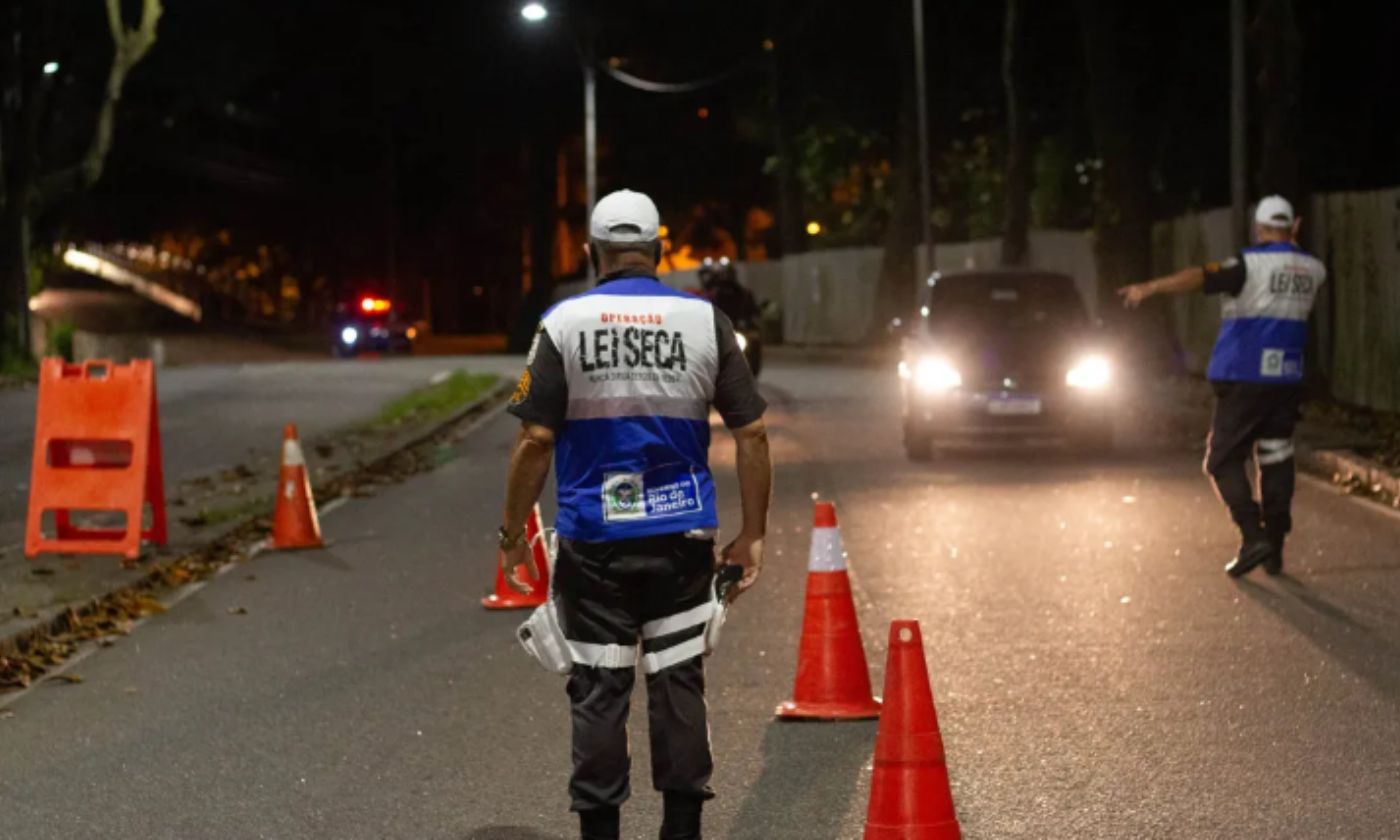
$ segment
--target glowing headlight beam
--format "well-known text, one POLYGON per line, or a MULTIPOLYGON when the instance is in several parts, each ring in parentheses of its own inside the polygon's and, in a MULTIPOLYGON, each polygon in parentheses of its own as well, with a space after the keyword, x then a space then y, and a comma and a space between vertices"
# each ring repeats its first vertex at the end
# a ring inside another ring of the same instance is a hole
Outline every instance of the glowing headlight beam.
POLYGON ((914 371, 914 382, 920 390, 931 393, 945 392, 961 386, 963 381, 960 372, 946 359, 938 357, 920 359, 914 371))
POLYGON ((1066 375, 1066 383, 1071 387, 1089 390, 1101 390, 1107 387, 1111 379, 1111 367, 1107 359, 1102 356, 1089 356, 1080 360, 1066 375))
POLYGON ((358 330, 352 326, 346 326, 341 331, 340 336, 342 343, 348 346, 353 345, 357 342, 359 335, 358 330))

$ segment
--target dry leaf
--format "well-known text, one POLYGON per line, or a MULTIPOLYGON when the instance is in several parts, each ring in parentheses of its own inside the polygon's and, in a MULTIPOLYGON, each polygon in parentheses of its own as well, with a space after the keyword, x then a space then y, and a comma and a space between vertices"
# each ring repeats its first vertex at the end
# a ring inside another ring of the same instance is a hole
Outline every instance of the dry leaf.
POLYGON ((78 674, 66 673, 57 675, 51 678, 52 680, 59 681, 69 684, 79 684, 84 682, 84 678, 78 674))
POLYGON ((246 615, 249 613, 245 607, 238 606, 240 607, 232 607, 228 608, 227 612, 231 615, 246 615))

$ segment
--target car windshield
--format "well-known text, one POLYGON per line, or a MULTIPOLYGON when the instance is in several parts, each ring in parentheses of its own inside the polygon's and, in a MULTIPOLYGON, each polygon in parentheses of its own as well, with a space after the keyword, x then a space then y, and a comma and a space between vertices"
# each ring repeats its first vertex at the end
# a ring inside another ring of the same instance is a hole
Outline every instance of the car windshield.
POLYGON ((1072 279, 1066 276, 1049 274, 970 274, 938 278, 929 285, 920 313, 929 330, 935 332, 950 328, 962 331, 1059 331, 1085 328, 1088 320, 1072 279))

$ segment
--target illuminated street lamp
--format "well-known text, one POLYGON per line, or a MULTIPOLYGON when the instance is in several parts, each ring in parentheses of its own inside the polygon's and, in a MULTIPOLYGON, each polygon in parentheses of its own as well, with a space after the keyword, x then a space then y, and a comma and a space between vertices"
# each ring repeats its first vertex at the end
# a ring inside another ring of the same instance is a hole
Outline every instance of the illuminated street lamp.
POLYGON ((60 68, 60 64, 55 61, 51 61, 44 64, 42 69, 44 74, 51 76, 57 73, 60 68))
MULTIPOLYGON (((578 51, 584 79, 585 156, 586 204, 585 218, 589 217, 597 200, 597 135, 595 62, 590 38, 585 34, 578 43, 578 51)), ((521 7, 520 14, 528 23, 537 24, 549 17, 549 12, 543 3, 531 2, 521 7)))

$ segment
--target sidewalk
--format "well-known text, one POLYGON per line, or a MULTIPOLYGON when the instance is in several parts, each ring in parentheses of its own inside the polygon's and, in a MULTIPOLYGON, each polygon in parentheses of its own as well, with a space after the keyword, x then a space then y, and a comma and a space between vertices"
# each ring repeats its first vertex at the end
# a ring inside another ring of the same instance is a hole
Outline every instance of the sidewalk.
MULTIPOLYGON (((170 539, 166 547, 149 547, 135 568, 124 568, 116 556, 45 555, 31 560, 24 555, 22 545, 0 546, 0 690, 24 683, 26 673, 52 664, 41 655, 17 671, 13 666, 14 654, 30 655, 34 650, 21 641, 60 623, 75 624, 80 613, 105 600, 92 620, 103 624, 102 630, 120 633, 132 620, 160 609, 158 602, 137 593, 153 581, 177 585, 208 573, 230 560, 237 560, 250 543, 269 528, 280 458, 280 436, 258 453, 230 467, 178 481, 179 469, 167 459, 166 484, 170 539), (7 652, 12 658, 8 668, 3 660, 7 652)), ((503 399, 512 384, 505 377, 497 376, 469 402, 444 410, 414 411, 413 391, 358 422, 302 438, 318 501, 323 505, 341 495, 371 495, 376 483, 389 483, 424 466, 413 459, 396 457, 462 420, 469 413, 482 411, 503 399)))
MULTIPOLYGON (((1345 490, 1400 509, 1400 416, 1353 408, 1330 402, 1311 402, 1306 404, 1295 435, 1300 467, 1311 473, 1330 480, 1345 490)), ((1175 433, 1188 438, 1195 436, 1203 450, 1214 400, 1209 384, 1204 380, 1192 377, 1175 377, 1158 382, 1151 392, 1153 402, 1171 421, 1175 433)))

